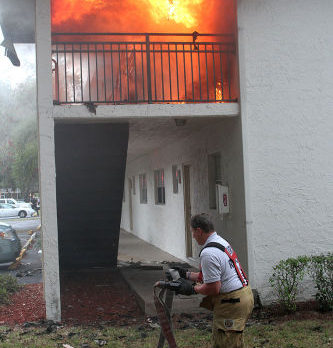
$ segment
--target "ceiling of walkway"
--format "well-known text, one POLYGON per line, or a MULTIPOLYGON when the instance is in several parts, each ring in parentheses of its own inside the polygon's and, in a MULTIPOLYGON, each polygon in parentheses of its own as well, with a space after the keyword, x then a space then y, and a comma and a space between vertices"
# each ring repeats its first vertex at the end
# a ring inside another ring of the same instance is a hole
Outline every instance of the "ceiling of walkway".
POLYGON ((131 161, 155 150, 176 142, 180 139, 184 139, 196 132, 200 132, 203 128, 213 124, 215 122, 221 122, 221 118, 206 118, 187 118, 184 125, 177 126, 174 118, 153 119, 130 120, 130 132, 128 150, 128 160, 131 161))

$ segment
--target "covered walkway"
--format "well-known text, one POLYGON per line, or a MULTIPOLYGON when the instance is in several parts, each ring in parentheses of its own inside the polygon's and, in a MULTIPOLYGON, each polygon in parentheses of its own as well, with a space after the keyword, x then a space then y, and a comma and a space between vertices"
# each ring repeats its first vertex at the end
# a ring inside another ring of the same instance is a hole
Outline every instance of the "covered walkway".
MULTIPOLYGON (((186 267, 190 267, 181 260, 148 243, 121 229, 120 236, 118 254, 118 266, 123 277, 127 283, 134 292, 139 305, 144 312, 148 315, 156 315, 153 299, 153 286, 156 281, 164 279, 165 270, 175 265, 186 267)), ((202 312, 207 311, 199 306, 202 296, 200 295, 190 297, 178 295, 174 298, 173 309, 173 313, 185 313, 202 312)))

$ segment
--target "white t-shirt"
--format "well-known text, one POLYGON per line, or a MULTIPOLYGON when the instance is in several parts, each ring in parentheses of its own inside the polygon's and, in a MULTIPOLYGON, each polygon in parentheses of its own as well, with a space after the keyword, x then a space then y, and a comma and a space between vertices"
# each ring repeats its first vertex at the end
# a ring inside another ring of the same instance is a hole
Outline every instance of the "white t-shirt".
MULTIPOLYGON (((224 293, 236 290, 242 288, 242 284, 238 276, 233 263, 230 259, 225 252, 215 247, 208 247, 201 252, 200 258, 200 262, 203 275, 203 279, 204 283, 210 283, 218 281, 221 281, 222 286, 220 292, 224 293)), ((215 232, 209 236, 204 246, 205 246, 209 243, 214 242, 218 243, 224 246, 225 248, 230 247, 230 244, 215 232)))

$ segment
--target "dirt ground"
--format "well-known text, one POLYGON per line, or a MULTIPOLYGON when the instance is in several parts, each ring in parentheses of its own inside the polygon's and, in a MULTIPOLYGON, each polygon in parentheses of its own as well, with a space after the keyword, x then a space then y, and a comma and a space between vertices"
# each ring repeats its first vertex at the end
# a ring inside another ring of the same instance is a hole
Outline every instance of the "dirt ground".
MULTIPOLYGON (((117 270, 106 273, 102 272, 70 273, 65 274, 61 280, 61 290, 62 322, 69 324, 86 324, 95 325, 99 323, 106 323, 111 326, 127 326, 145 324, 149 323, 153 324, 157 322, 157 317, 148 318, 142 312, 137 304, 135 297, 117 270)), ((24 285, 21 290, 12 296, 10 305, 0 307, 0 325, 11 325, 45 321, 45 304, 43 298, 42 283, 24 285)), ((275 306, 255 309, 248 325, 258 321, 265 322, 313 319, 333 320, 333 312, 319 313, 316 302, 299 303, 297 312, 292 314, 283 313, 275 306)), ((201 326, 209 328, 212 318, 211 314, 204 313, 200 314, 184 314, 172 316, 175 328, 185 328, 190 325, 201 326)))
POLYGON ((124 325, 130 324, 134 321, 143 317, 143 314, 138 306, 134 296, 121 276, 118 270, 103 272, 90 271, 82 273, 66 273, 61 279, 61 294, 63 294, 61 300, 63 321, 67 322, 84 324, 101 321, 107 321, 111 324, 124 325))

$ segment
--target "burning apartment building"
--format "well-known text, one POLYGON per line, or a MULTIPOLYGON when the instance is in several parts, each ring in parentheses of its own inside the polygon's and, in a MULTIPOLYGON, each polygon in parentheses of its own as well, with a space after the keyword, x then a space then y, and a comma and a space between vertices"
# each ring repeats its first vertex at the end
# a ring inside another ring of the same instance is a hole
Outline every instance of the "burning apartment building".
POLYGON ((253 288, 257 289, 264 302, 271 299, 268 279, 273 265, 287 257, 325 252, 332 249, 333 214, 331 200, 333 188, 332 173, 332 75, 332 1, 326 0, 316 4, 309 0, 302 1, 192 0, 147 0, 137 1, 99 0, 36 0, 36 29, 41 192, 44 262, 44 289, 48 319, 61 320, 61 301, 60 278, 63 271, 94 267, 111 267, 117 264, 119 232, 121 228, 193 265, 197 265, 199 249, 192 242, 189 224, 191 215, 205 211, 213 217, 217 232, 232 243, 247 271, 253 288))

